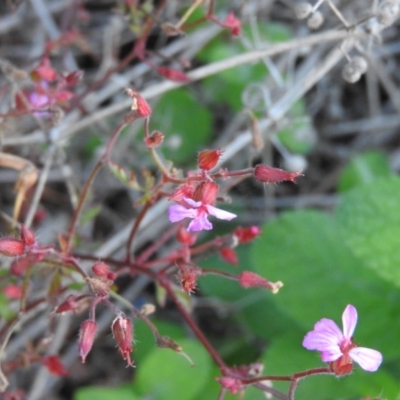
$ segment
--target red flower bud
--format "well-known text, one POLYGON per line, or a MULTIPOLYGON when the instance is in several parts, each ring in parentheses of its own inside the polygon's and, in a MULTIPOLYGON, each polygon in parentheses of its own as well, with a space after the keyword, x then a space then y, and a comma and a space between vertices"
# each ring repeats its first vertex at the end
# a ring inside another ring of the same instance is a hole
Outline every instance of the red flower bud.
POLYGON ((151 113, 152 112, 150 107, 145 99, 137 92, 132 89, 128 88, 127 90, 126 88, 126 93, 131 97, 133 101, 132 103, 131 110, 134 111, 139 118, 144 118, 148 117, 151 113))
POLYGON ((180 226, 180 227, 177 233, 177 238, 180 243, 190 246, 194 244, 196 240, 196 235, 194 235, 190 234, 184 226, 180 226))
POLYGON ((85 364, 86 358, 92 347, 97 330, 97 323, 92 320, 86 320, 82 322, 80 329, 78 345, 79 349, 79 353, 83 364, 84 362, 85 364))
POLYGON ((233 265, 238 265, 238 258, 236 253, 233 249, 229 247, 225 247, 220 250, 220 254, 223 260, 233 265))
POLYGON ((79 308, 79 304, 76 296, 71 294, 58 306, 55 312, 55 313, 60 314, 66 313, 67 312, 74 311, 79 308))
POLYGON ((199 153, 198 158, 198 165, 200 169, 208 171, 215 167, 218 162, 222 152, 221 150, 204 150, 199 153))
POLYGON ((65 80, 68 86, 74 86, 80 82, 83 76, 84 72, 83 70, 75 70, 64 77, 65 80))
POLYGON ((133 366, 133 362, 131 360, 130 355, 132 351, 133 329, 132 323, 130 319, 123 317, 118 317, 113 320, 112 326, 112 330, 114 338, 117 342, 118 348, 124 360, 127 360, 128 366, 133 366))
POLYGON ((13 238, 2 238, 4 239, 0 239, 0 254, 1 254, 8 257, 12 257, 19 256, 25 253, 25 243, 20 240, 13 238))
POLYGON ((23 293, 22 287, 18 285, 12 284, 8 284, 10 285, 6 285, 3 289, 3 294, 9 298, 12 299, 19 299, 22 297, 23 293))
POLYGON ((241 20, 237 19, 233 12, 230 12, 226 18, 222 23, 223 27, 230 30, 232 35, 235 36, 240 36, 241 32, 241 20))
POLYGON ((19 276, 23 275, 29 266, 31 262, 31 261, 28 257, 24 256, 17 259, 13 261, 10 268, 10 272, 15 276, 19 276))
POLYGON ((61 376, 67 376, 68 372, 64 366, 61 362, 58 356, 54 355, 46 357, 43 360, 43 365, 46 366, 49 372, 54 375, 61 376))
POLYGON ((281 169, 271 167, 263 164, 260 164, 255 167, 254 171, 254 175, 255 179, 261 182, 266 183, 276 183, 284 181, 291 181, 294 183, 296 183, 295 179, 300 176, 303 176, 303 174, 299 172, 295 172, 293 173, 285 171, 281 169))
POLYGON ((97 262, 92 266, 92 270, 94 274, 98 277, 102 278, 107 277, 108 271, 109 273, 109 269, 108 265, 102 262, 97 262))
POLYGON ((48 58, 46 57, 47 58, 43 58, 39 66, 34 69, 31 74, 33 80, 38 81, 42 80, 49 81, 54 81, 57 77, 57 73, 52 67, 50 62, 48 58))
POLYGON ((277 282, 271 282, 255 273, 248 271, 243 271, 239 276, 239 282, 241 286, 245 288, 256 287, 263 287, 268 289, 272 291, 275 295, 283 285, 283 283, 279 281, 277 282))
POLYGON ((111 281, 115 281, 115 280, 117 276, 115 272, 110 271, 107 275, 107 280, 111 281))
POLYGON ((190 80, 188 76, 182 71, 177 69, 164 67, 160 66, 161 67, 157 67, 157 71, 159 74, 172 81, 179 82, 187 82, 190 80))
POLYGON ((169 198, 168 200, 171 201, 180 202, 184 199, 182 198, 185 197, 192 198, 194 193, 194 186, 190 183, 186 183, 175 190, 169 198))
POLYGON ((234 235, 237 237, 240 244, 247 243, 251 241, 255 238, 261 234, 261 229, 257 226, 252 226, 248 227, 239 227, 234 230, 234 235))
POLYGON ((21 225, 21 239, 24 243, 24 244, 28 246, 32 246, 36 241, 35 234, 30 230, 23 225, 21 225))

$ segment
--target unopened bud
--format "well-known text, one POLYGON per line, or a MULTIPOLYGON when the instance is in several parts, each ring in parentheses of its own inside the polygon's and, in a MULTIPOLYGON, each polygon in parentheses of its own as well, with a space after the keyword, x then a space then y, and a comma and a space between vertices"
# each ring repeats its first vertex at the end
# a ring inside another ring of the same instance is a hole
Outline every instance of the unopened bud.
POLYGON ((68 372, 60 360, 58 356, 55 355, 51 355, 46 357, 43 359, 43 364, 48 370, 51 374, 58 376, 67 376, 68 372))
POLYGON ((232 35, 236 37, 241 35, 241 21, 237 18, 233 12, 230 12, 222 23, 223 27, 230 30, 232 35))
POLYGON ((220 250, 220 254, 221 258, 230 264, 235 265, 235 266, 238 265, 238 257, 236 253, 233 249, 229 247, 225 247, 220 250))
POLYGON ((180 243, 185 244, 188 246, 190 246, 194 244, 196 240, 196 235, 193 235, 187 231, 187 229, 182 225, 181 224, 177 233, 177 238, 180 243))
POLYGON ((288 172, 281 169, 271 167, 263 164, 258 164, 254 169, 254 175, 255 179, 261 182, 266 183, 277 183, 285 181, 290 181, 296 183, 295 179, 300 176, 304 175, 300 172, 288 172))
POLYGON ((19 256, 25 253, 25 246, 24 242, 18 239, 12 238, 2 238, 4 239, 0 239, 0 254, 1 254, 8 257, 14 257, 19 256))
POLYGON ((4 295, 10 299, 19 299, 21 298, 23 294, 23 290, 21 286, 14 284, 9 284, 4 287, 2 291, 4 295))
POLYGON ((315 30, 319 28, 320 28, 324 21, 324 18, 322 13, 318 11, 315 11, 309 18, 307 21, 307 24, 309 28, 315 30))
POLYGON ((21 225, 21 239, 24 243, 26 246, 30 246, 34 244, 36 240, 35 237, 35 235, 32 231, 25 227, 25 225, 21 225))
POLYGON ((109 272, 109 268, 108 265, 102 262, 97 262, 92 266, 92 270, 95 275, 100 278, 106 278, 109 272))
POLYGON ((79 354, 83 363, 85 363, 87 356, 91 349, 93 345, 95 336, 97 331, 97 323, 92 320, 85 320, 81 325, 80 329, 78 345, 79 349, 79 354))
POLYGON ((221 378, 216 378, 216 379, 224 389, 228 390, 231 394, 235 394, 241 390, 243 386, 240 380, 236 378, 228 377, 219 377, 221 378))
POLYGON ((158 73, 168 79, 175 82, 187 82, 190 80, 188 76, 182 71, 177 69, 165 67, 158 67, 157 70, 158 73))
POLYGON ((221 150, 204 150, 199 153, 198 158, 198 164, 199 168, 203 170, 208 171, 214 168, 218 162, 222 152, 221 150))
POLYGON ((295 15, 296 13, 296 18, 300 19, 304 19, 308 17, 311 14, 312 10, 312 6, 310 3, 306 2, 300 2, 302 3, 297 3, 294 7, 295 15))
POLYGON ((58 306, 55 312, 55 313, 59 314, 63 314, 71 311, 72 312, 79 308, 79 304, 77 300, 76 296, 71 294, 58 306))
POLYGON ((261 229, 257 226, 251 226, 249 227, 239 227, 234 230, 234 235, 237 237, 240 244, 247 243, 251 241, 261 234, 261 229))
POLYGON ((132 363, 130 356, 132 351, 133 329, 131 320, 125 317, 118 317, 113 320, 112 326, 112 330, 115 341, 116 340, 118 348, 124 360, 126 360, 129 366, 133 366, 133 361, 132 363))
POLYGON ((150 107, 145 99, 137 92, 132 89, 128 88, 127 90, 126 88, 126 93, 131 97, 133 101, 132 104, 131 109, 137 117, 141 118, 145 118, 149 116, 150 116, 151 112, 152 112, 150 107))
POLYGON ((239 282, 241 286, 245 288, 256 287, 263 287, 271 290, 273 294, 276 294, 283 285, 282 281, 275 282, 271 282, 255 273, 248 271, 243 271, 239 276, 239 282))

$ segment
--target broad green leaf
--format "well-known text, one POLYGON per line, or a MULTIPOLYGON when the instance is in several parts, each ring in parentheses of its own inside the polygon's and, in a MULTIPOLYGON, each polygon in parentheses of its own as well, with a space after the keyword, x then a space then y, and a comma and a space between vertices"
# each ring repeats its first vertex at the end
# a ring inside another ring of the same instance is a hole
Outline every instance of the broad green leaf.
POLYGON ((156 105, 152 114, 152 127, 161 131, 165 136, 163 144, 159 147, 162 151, 166 158, 171 160, 177 164, 189 161, 194 161, 198 150, 207 145, 211 138, 212 128, 211 124, 212 120, 210 111, 200 103, 198 99, 194 97, 187 88, 179 88, 164 95, 156 105))
POLYGON ((400 237, 400 180, 397 176, 392 178, 382 179, 355 189, 344 196, 336 212, 336 216, 341 229, 341 234, 347 245, 358 258, 369 268, 388 281, 400 287, 400 247, 399 243, 400 237))
POLYGON ((392 174, 388 160, 386 155, 377 151, 369 151, 354 157, 342 172, 339 178, 338 191, 343 192, 366 183, 370 183, 382 177, 388 177, 392 174))
POLYGON ((212 379, 211 372, 212 362, 208 354, 201 344, 195 341, 186 339, 179 342, 182 347, 184 352, 194 361, 195 367, 190 366, 186 359, 177 353, 169 349, 153 349, 148 355, 138 368, 133 387, 135 391, 142 396, 156 400, 169 400, 173 399, 186 400, 192 400, 200 393, 204 386, 212 379))
POLYGON ((74 400, 116 400, 114 399, 123 400, 134 400, 138 399, 134 393, 131 385, 125 385, 112 388, 110 387, 104 387, 96 386, 84 387, 77 390, 74 395, 74 400))
MULTIPOLYGON (((365 266, 362 260, 355 255, 347 245, 342 232, 333 218, 320 212, 303 211, 285 213, 279 218, 267 224, 263 229, 263 234, 254 245, 253 259, 256 269, 260 274, 273 281, 282 280, 285 285, 273 299, 305 330, 311 330, 316 322, 322 318, 329 318, 334 320, 340 325, 342 313, 347 304, 353 304, 359 312, 359 322, 355 335, 356 342, 366 347, 375 348, 383 352, 385 360, 400 356, 400 346, 393 346, 400 336, 400 296, 398 291, 365 266)), ((298 337, 298 342, 301 347, 302 337, 298 337)))

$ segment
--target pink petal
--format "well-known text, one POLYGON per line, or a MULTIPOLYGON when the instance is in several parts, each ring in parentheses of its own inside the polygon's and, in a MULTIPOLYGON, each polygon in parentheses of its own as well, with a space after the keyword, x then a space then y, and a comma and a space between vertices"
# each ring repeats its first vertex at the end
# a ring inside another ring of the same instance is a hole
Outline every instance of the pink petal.
POLYGON ((323 362, 331 362, 336 360, 342 356, 343 354, 338 346, 333 346, 332 349, 324 351, 321 352, 321 358, 323 362))
POLYGON ((202 202, 200 201, 197 202, 192 199, 187 197, 183 197, 183 200, 189 205, 194 208, 199 208, 202 204, 202 202))
POLYGON ((212 206, 210 205, 205 205, 206 208, 209 214, 214 216, 219 219, 225 220, 229 220, 228 221, 234 218, 236 218, 236 215, 232 213, 226 211, 212 206))
POLYGON ((188 209, 183 206, 179 204, 175 204, 170 206, 168 211, 169 217, 170 222, 176 222, 180 221, 185 218, 195 218, 197 214, 197 211, 193 209, 188 209))
POLYGON ((350 350, 349 354, 352 359, 361 366, 362 369, 372 372, 376 371, 379 367, 382 361, 382 354, 378 351, 372 349, 360 347, 357 347, 350 350))
POLYGON ((342 333, 334 321, 329 319, 324 318, 317 322, 314 327, 314 331, 308 332, 303 341, 303 346, 309 350, 316 350, 322 352, 328 352, 333 354, 337 354, 338 349, 340 352, 339 346, 343 338, 343 334, 342 333))
POLYGON ((355 307, 351 305, 348 305, 345 309, 342 316, 343 330, 343 336, 347 339, 351 339, 353 335, 357 322, 357 311, 355 307))
POLYGON ((207 217, 207 213, 206 215, 205 211, 192 220, 187 229, 189 231, 211 230, 213 226, 212 225, 208 220, 207 217))

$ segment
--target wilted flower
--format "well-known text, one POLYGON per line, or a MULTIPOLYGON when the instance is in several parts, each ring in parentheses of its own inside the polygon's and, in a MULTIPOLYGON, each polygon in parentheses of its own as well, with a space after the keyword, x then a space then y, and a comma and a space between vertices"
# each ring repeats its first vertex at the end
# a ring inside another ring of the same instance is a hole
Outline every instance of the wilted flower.
POLYGON ((372 372, 378 369, 382 361, 382 357, 381 353, 375 350, 367 348, 359 347, 353 343, 353 335, 357 322, 357 311, 354 306, 348 305, 345 309, 342 316, 343 333, 333 320, 324 318, 317 322, 314 327, 314 330, 307 333, 303 341, 303 346, 309 350, 316 350, 321 353, 322 361, 329 363, 332 371, 337 375, 342 375, 350 373, 352 369, 352 361, 358 363, 364 370, 372 372))

